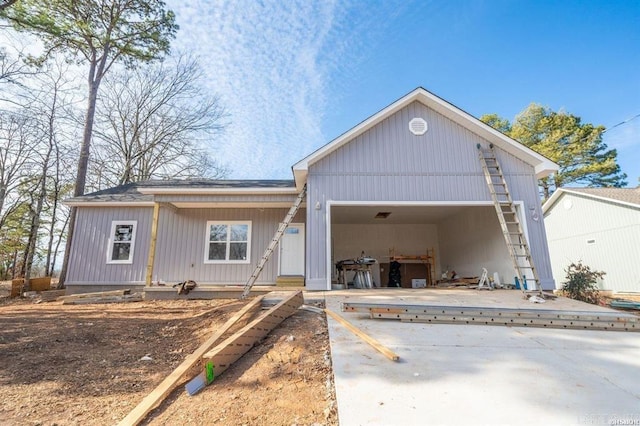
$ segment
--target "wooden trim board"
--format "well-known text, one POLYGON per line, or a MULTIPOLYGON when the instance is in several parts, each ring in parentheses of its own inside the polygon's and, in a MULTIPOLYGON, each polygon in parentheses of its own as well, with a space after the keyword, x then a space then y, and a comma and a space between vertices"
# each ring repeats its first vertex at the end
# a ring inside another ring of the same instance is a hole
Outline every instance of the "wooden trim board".
POLYGON ((270 309, 260 314, 257 318, 230 337, 202 356, 203 371, 208 363, 213 363, 215 378, 223 372, 234 362, 247 352, 258 342, 272 330, 288 317, 294 314, 303 303, 303 292, 297 291, 286 298, 270 309))
POLYGON ((389 359, 393 361, 399 361, 399 356, 389 349, 384 346, 376 340, 366 334, 336 313, 328 309, 324 309, 325 313, 333 318, 350 331, 370 345, 375 349, 384 355, 389 359))
POLYGON ((235 324, 244 316, 249 313, 252 315, 260 309, 263 295, 252 300, 234 315, 208 339, 198 348, 192 354, 188 355, 182 363, 168 376, 149 394, 119 423, 119 426, 138 425, 155 406, 161 402, 175 387, 178 382, 185 376, 207 351, 235 324))

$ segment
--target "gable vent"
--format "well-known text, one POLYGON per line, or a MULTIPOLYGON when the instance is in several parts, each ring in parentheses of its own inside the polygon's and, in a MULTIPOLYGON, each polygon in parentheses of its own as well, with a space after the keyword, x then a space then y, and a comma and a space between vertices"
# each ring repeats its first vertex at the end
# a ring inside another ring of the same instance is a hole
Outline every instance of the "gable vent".
POLYGON ((418 117, 412 119, 409 123, 409 130, 415 135, 419 136, 424 134, 427 132, 428 128, 427 122, 423 119, 418 117))

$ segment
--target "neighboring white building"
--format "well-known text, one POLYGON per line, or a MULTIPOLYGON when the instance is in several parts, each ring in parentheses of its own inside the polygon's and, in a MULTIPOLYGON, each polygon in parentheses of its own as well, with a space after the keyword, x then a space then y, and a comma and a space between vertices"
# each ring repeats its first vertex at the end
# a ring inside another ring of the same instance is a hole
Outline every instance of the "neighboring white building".
POLYGON ((545 225, 552 267, 552 273, 558 289, 566 279, 566 269, 571 263, 581 261, 592 269, 607 272, 599 284, 601 289, 616 292, 640 292, 640 186, 636 188, 559 188, 543 206, 545 225))

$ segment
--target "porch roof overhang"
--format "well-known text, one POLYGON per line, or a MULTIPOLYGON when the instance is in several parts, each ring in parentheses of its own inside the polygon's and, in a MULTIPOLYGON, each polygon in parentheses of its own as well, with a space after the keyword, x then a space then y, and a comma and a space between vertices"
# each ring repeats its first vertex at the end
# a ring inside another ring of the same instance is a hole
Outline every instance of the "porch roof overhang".
POLYGON ((155 203, 172 208, 289 208, 294 201, 298 193, 292 180, 205 180, 187 181, 148 181, 123 185, 65 200, 65 204, 74 207, 153 207, 155 203))
POLYGON ((309 167, 358 136, 413 102, 419 102, 480 136, 501 149, 508 152, 534 167, 537 178, 543 178, 558 170, 559 166, 554 162, 517 141, 496 130, 464 111, 421 87, 418 88, 396 101, 298 162, 292 166, 296 186, 299 191, 306 182, 309 167))

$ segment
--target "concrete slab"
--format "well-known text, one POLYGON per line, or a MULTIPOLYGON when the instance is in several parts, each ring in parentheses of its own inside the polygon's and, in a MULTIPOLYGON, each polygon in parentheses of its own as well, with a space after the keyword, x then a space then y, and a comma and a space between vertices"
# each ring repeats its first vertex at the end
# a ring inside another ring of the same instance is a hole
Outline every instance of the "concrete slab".
POLYGON ((434 325, 369 319, 365 314, 341 312, 341 302, 352 301, 411 304, 422 303, 461 306, 494 306, 576 310, 581 311, 609 311, 604 308, 562 298, 542 305, 526 302, 517 291, 487 292, 452 290, 405 291, 394 289, 383 291, 374 290, 326 292, 325 305, 401 356, 400 363, 390 361, 333 320, 328 319, 340 425, 503 424, 608 424, 619 419, 640 423, 640 333, 545 329, 467 325, 434 325))

